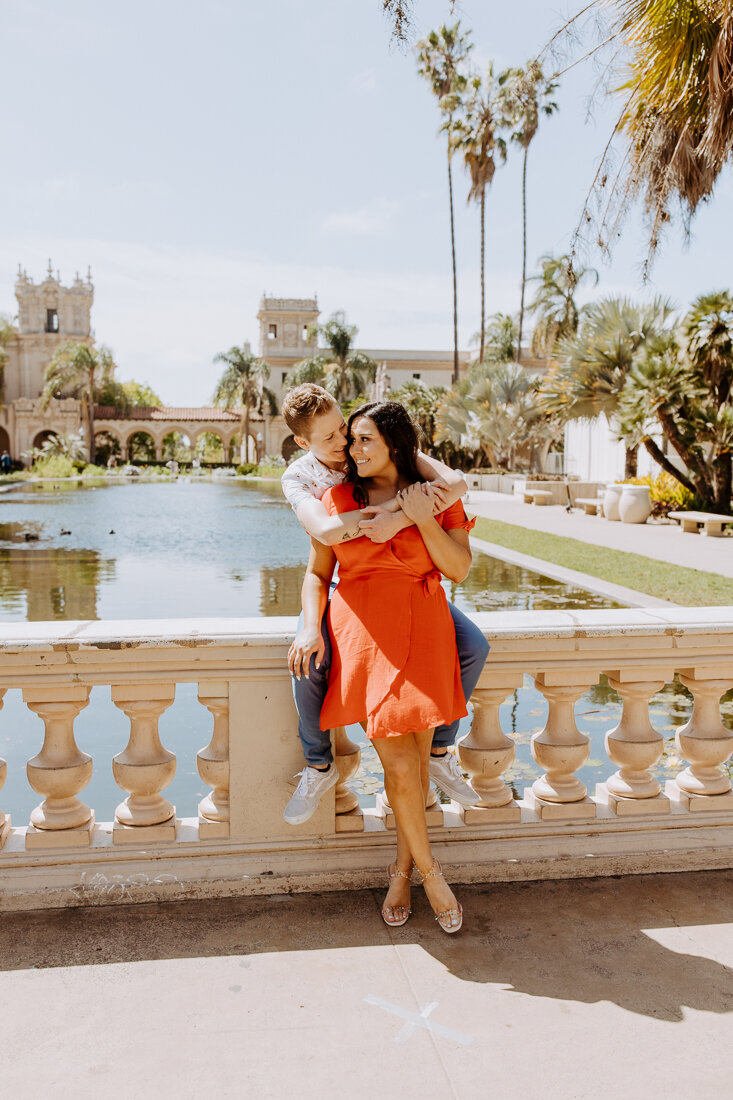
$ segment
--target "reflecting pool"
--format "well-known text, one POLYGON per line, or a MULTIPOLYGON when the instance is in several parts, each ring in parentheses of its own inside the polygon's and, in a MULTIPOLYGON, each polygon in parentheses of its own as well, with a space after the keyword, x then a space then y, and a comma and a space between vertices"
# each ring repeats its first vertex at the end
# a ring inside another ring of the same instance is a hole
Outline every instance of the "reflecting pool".
MULTIPOLYGON (((80 487, 49 484, 30 486, 0 496, 0 621, 297 615, 300 605, 300 589, 309 543, 276 483, 181 478, 172 482, 127 482, 80 487)), ((445 584, 450 599, 466 611, 619 607, 603 598, 477 553, 469 577, 460 585, 445 584)), ((177 773, 166 793, 182 816, 195 816, 197 802, 206 792, 195 768, 195 753, 210 737, 211 715, 197 702, 195 685, 179 685, 175 702, 160 719, 161 741, 177 755, 177 773)), ((93 688, 90 703, 76 721, 77 743, 95 758, 94 777, 83 798, 95 808, 98 820, 110 820, 122 795, 111 777, 111 758, 127 743, 127 719, 111 702, 109 688, 93 688)), ((0 755, 8 761, 9 777, 0 799, 21 825, 39 799, 22 780, 27 759, 39 750, 43 732, 41 720, 23 706, 19 690, 10 690, 0 717, 0 755)), ((502 726, 517 742, 517 760, 508 778, 518 793, 539 774, 530 752, 530 736, 542 728, 548 706, 528 682, 502 708, 502 726)), ((605 682, 591 689, 577 704, 578 725, 591 739, 591 760, 579 774, 590 790, 612 771, 603 747, 604 734, 618 722, 621 702, 605 682)), ((656 773, 663 778, 680 768, 673 745, 674 729, 689 717, 690 697, 680 685, 669 685, 651 702, 652 721, 667 739, 667 750, 656 773)), ((365 804, 371 804, 382 779, 376 754, 357 726, 349 734, 363 746, 361 771, 352 784, 365 804)), ((722 704, 728 722, 733 703, 722 704)))

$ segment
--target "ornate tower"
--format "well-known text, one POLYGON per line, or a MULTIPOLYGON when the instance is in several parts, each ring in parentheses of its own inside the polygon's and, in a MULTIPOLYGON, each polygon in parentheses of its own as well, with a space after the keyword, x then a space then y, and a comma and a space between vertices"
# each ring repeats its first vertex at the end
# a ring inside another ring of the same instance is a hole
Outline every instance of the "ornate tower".
POLYGON ((49 260, 47 278, 37 285, 19 268, 15 289, 18 306, 18 334, 8 347, 8 361, 5 373, 5 401, 9 403, 19 398, 36 399, 42 391, 44 370, 60 343, 70 340, 91 343, 91 307, 95 296, 90 270, 84 282, 78 272, 72 285, 68 287, 62 286, 59 273, 54 274, 49 260))
POLYGON ((272 298, 263 296, 257 317, 260 323, 260 332, 259 355, 265 359, 289 359, 295 362, 314 353, 316 341, 307 339, 306 332, 308 325, 317 320, 319 313, 317 299, 288 299, 272 298))

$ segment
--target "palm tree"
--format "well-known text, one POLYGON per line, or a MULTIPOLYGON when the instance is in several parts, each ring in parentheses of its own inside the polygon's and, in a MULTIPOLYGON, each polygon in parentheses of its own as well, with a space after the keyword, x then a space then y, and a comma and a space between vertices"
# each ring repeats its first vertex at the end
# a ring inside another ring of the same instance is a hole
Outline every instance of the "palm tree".
POLYGON ((82 403, 82 415, 87 420, 88 436, 89 462, 94 465, 95 455, 94 407, 103 386, 113 380, 115 366, 112 355, 108 348, 102 346, 97 348, 78 341, 60 344, 45 370, 43 390, 41 396, 41 407, 46 408, 52 399, 65 396, 78 397, 82 403))
POLYGON ((657 247, 663 226, 672 221, 671 206, 678 201, 686 232, 698 208, 711 195, 719 175, 733 154, 733 5, 727 0, 678 0, 674 3, 661 0, 590 0, 552 38, 540 53, 541 58, 563 38, 570 43, 583 40, 584 60, 608 47, 613 51, 603 84, 623 96, 623 105, 598 166, 588 198, 602 199, 600 218, 594 217, 587 200, 578 226, 592 225, 602 249, 615 239, 634 199, 642 195, 649 222, 649 250, 646 269, 657 247), (622 158, 617 157, 615 135, 625 136, 629 145, 622 158), (595 43, 588 51, 582 23, 594 28, 595 43))
POLYGON ((547 448, 560 430, 559 421, 547 416, 537 402, 536 383, 519 364, 515 363, 476 364, 468 377, 448 391, 436 417, 436 441, 447 440, 460 447, 466 438, 481 449, 491 466, 509 469, 514 466, 518 449, 528 446, 531 453, 538 448, 547 448))
POLYGON ((7 359, 7 353, 5 349, 7 344, 15 334, 15 330, 10 317, 4 313, 0 313, 0 405, 2 404, 4 393, 4 370, 7 359))
POLYGON ((353 349, 353 344, 358 332, 358 327, 347 324, 344 311, 336 311, 325 324, 314 322, 307 328, 307 339, 323 339, 325 346, 318 355, 301 360, 288 375, 288 387, 311 381, 322 385, 341 403, 364 392, 367 383, 373 381, 376 374, 377 363, 364 353, 353 349))
POLYGON ((480 270, 481 292, 481 325, 479 343, 479 360, 484 360, 485 332, 485 209, 486 190, 492 181, 495 173, 497 156, 506 161, 506 141, 496 133, 493 68, 489 66, 485 88, 479 75, 470 79, 470 93, 465 108, 465 116, 458 120, 454 128, 454 145, 462 152, 465 165, 469 173, 470 185, 467 202, 478 202, 480 207, 480 270))
POLYGON ((427 387, 421 380, 409 380, 400 388, 390 392, 389 399, 398 402, 404 406, 419 429, 423 444, 429 451, 433 448, 435 440, 437 411, 441 403, 446 399, 447 389, 442 386, 427 387))
POLYGON ((270 375, 269 365, 249 352, 247 345, 241 347, 233 346, 226 352, 218 353, 214 358, 214 362, 225 364, 225 368, 217 383, 212 399, 214 404, 227 408, 241 408, 240 435, 240 462, 247 462, 249 457, 249 432, 250 416, 252 411, 262 412, 264 402, 268 402, 268 410, 272 416, 277 413, 277 401, 273 392, 265 386, 264 382, 270 375))
POLYGON ((624 188, 626 195, 644 193, 645 206, 651 221, 651 249, 656 246, 660 227, 668 220, 671 199, 679 199, 687 225, 701 202, 710 196, 718 176, 733 152, 733 86, 731 79, 733 36, 733 6, 726 0, 701 3, 696 0, 679 0, 674 4, 661 4, 656 0, 617 0, 616 30, 626 40, 630 56, 631 74, 620 90, 629 97, 618 124, 630 143, 629 166, 624 188))
POLYGON ((461 34, 459 21, 453 26, 442 25, 437 31, 431 31, 426 38, 417 43, 418 65, 419 74, 425 77, 438 101, 438 105, 444 120, 440 130, 447 135, 447 160, 449 192, 453 293, 454 358, 453 383, 457 382, 459 375, 458 352, 458 323, 457 282, 452 167, 452 157, 455 150, 455 118, 462 106, 462 98, 467 82, 465 75, 459 71, 472 47, 469 33, 461 34))
POLYGON ((497 312, 488 318, 485 336, 485 346, 484 361, 488 363, 508 363, 514 360, 518 329, 515 317, 501 312, 497 312))
POLYGON ((42 443, 40 448, 35 448, 29 453, 33 460, 54 457, 64 457, 75 463, 85 463, 85 446, 81 434, 57 432, 52 434, 42 443))
POLYGON ((733 435, 733 294, 718 292, 697 298, 676 331, 651 344, 629 373, 620 404, 620 423, 622 428, 636 435, 660 464, 709 506, 728 512, 731 506, 733 435), (663 454, 651 436, 655 426, 661 429, 689 472, 681 471, 663 454))
POLYGON ((498 78, 497 108, 502 126, 511 130, 510 140, 519 145, 523 152, 522 187, 522 223, 523 229, 521 294, 520 303, 517 350, 517 361, 521 362, 521 345, 523 333, 527 246, 527 164, 529 148, 538 130, 540 114, 550 116, 557 108, 557 104, 550 98, 558 86, 545 77, 538 61, 530 61, 525 68, 510 68, 501 73, 498 78))
POLYGON ((541 274, 529 277, 528 282, 535 282, 539 284, 533 301, 527 305, 528 311, 537 315, 532 342, 532 350, 535 355, 549 358, 557 341, 572 338, 577 332, 582 311, 576 304, 574 295, 578 286, 586 279, 594 279, 594 285, 598 283, 599 275, 595 268, 575 267, 569 255, 554 256, 546 254, 540 258, 541 274))
MULTIPOLYGON (((664 334, 672 308, 669 302, 658 297, 648 304, 638 305, 625 298, 603 299, 589 306, 576 335, 559 341, 556 348, 557 361, 542 381, 540 399, 545 410, 565 421, 573 419, 593 419, 602 414, 611 422, 616 416, 628 373, 644 345, 664 334)), ((636 476, 638 440, 626 445, 625 477, 636 476)))

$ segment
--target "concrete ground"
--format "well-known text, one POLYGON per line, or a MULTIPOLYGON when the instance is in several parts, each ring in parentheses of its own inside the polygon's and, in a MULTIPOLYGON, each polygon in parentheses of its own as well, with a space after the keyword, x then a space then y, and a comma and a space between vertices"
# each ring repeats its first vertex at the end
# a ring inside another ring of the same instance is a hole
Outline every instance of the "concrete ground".
POLYGON ((576 539, 595 545, 631 552, 687 568, 707 571, 733 577, 733 537, 712 538, 698 534, 683 533, 678 524, 649 521, 645 524, 628 524, 608 521, 598 516, 587 516, 580 508, 568 513, 562 506, 539 506, 523 503, 521 497, 471 489, 466 500, 466 508, 471 513, 532 529, 576 539))
POLYGON ((705 1100, 730 1095, 733 1055, 733 870, 606 879, 503 884, 459 888, 466 923, 457 937, 443 934, 433 920, 420 887, 413 889, 414 915, 403 929, 389 930, 378 916, 383 890, 4 914, 0 924, 0 1000, 2 1005, 0 1095, 17 1100, 76 1098, 298 1098, 342 1096, 357 1100, 451 1097, 463 1100, 540 1096, 549 1100, 647 1100, 664 1095, 705 1100))

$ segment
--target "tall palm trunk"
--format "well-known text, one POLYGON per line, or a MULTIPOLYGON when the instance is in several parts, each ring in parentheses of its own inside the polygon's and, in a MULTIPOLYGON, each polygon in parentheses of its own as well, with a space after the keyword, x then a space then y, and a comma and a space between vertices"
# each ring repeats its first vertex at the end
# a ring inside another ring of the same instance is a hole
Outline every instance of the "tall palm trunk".
POLYGON ((247 395, 243 393, 243 413, 240 426, 240 462, 245 463, 249 462, 249 438, 250 408, 247 395))
POLYGON ((450 216, 451 242, 453 289, 453 323, 454 351, 453 384, 457 383, 459 379, 457 322, 457 285, 454 210, 452 175, 452 166, 449 144, 448 159, 448 169, 450 216))
POLYGON ((87 414, 89 434, 89 458, 90 464, 94 465, 96 456, 95 437, 94 404, 94 378, 93 373, 90 373, 88 383, 88 407, 87 414))
POLYGON ((724 509, 727 514, 730 510, 733 474, 730 453, 726 452, 719 455, 714 461, 716 493, 715 507, 720 510, 724 509))
POLYGON ((484 360, 485 342, 485 187, 482 187, 481 192, 480 215, 480 270, 481 292, 480 337, 480 361, 482 364, 484 360))
POLYGON ((527 233, 527 223, 526 212, 527 206, 526 195, 527 162, 528 144, 524 149, 522 181, 522 223, 523 245, 521 294, 518 331, 517 354, 517 363, 521 362, 521 351, 523 331, 524 305, 525 299, 526 277, 527 233))
POLYGON ((624 475, 625 479, 636 478, 638 470, 638 445, 634 446, 625 446, 625 468, 624 475))

